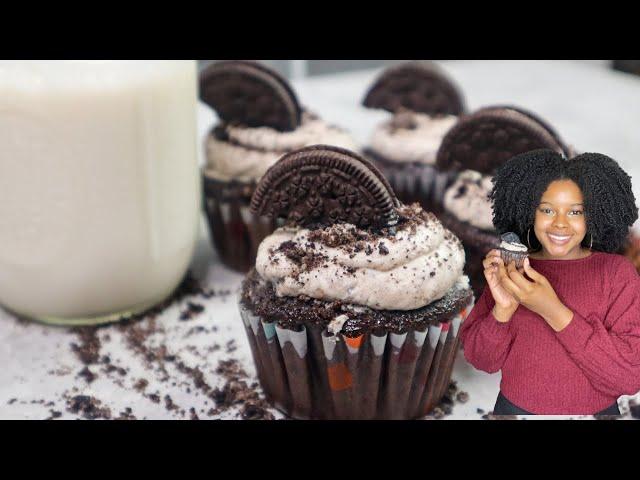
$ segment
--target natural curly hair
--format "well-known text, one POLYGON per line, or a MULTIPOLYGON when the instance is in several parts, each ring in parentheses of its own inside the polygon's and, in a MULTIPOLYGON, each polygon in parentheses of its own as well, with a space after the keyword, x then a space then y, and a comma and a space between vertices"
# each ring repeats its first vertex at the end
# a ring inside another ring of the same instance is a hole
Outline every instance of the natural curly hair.
MULTIPOLYGON (((629 175, 612 159, 604 155, 596 153, 585 153, 568 160, 558 153, 548 149, 540 149, 517 155, 501 166, 494 177, 490 198, 493 202, 493 222, 498 233, 515 232, 525 243, 529 229, 533 230, 536 209, 543 194, 553 181, 568 179, 576 183, 582 191, 586 216, 587 233, 581 245, 588 248, 592 242, 592 249, 612 253, 618 252, 624 244, 629 232, 629 227, 638 219, 638 211, 629 175)), ((530 231, 532 248, 540 244, 530 231)))

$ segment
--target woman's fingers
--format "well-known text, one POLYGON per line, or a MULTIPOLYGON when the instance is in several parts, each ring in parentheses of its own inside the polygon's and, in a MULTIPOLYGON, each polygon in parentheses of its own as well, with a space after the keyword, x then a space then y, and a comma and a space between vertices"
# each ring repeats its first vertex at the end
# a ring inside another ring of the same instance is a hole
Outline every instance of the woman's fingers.
POLYGON ((506 268, 503 266, 498 269, 498 275, 501 283, 504 288, 510 293, 520 299, 521 291, 519 286, 513 282, 509 276, 506 268))
POLYGON ((485 278, 489 284, 492 284, 496 282, 497 276, 497 267, 493 266, 484 270, 484 274, 485 278))
POLYGON ((522 291, 526 291, 531 288, 531 286, 534 284, 525 278, 521 272, 516 269, 512 262, 509 266, 508 271, 508 276, 522 291))
POLYGON ((527 257, 524 261, 524 270, 531 279, 537 283, 540 283, 544 277, 536 271, 530 266, 529 258, 527 257))
POLYGON ((483 267, 486 269, 488 269, 492 267, 496 267, 498 263, 498 261, 494 258, 485 258, 483 261, 483 267))
POLYGON ((499 254, 495 255, 491 255, 491 251, 483 261, 483 264, 484 268, 489 268, 489 266, 494 265, 504 264, 503 260, 499 254))

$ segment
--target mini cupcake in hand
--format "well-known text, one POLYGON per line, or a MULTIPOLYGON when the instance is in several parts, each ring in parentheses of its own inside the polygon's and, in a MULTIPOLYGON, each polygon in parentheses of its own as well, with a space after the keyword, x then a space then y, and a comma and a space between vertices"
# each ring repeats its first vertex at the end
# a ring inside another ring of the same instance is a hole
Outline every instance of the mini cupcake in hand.
POLYGON ((366 108, 386 110, 394 115, 376 128, 365 153, 386 176, 399 199, 407 204, 417 201, 427 210, 437 212, 434 208, 433 197, 442 196, 444 187, 449 179, 435 168, 436 156, 443 137, 465 111, 464 99, 459 89, 442 69, 430 62, 409 62, 386 70, 374 83, 367 93, 363 103, 366 108))
POLYGON ((516 268, 523 268, 524 264, 524 260, 528 257, 528 250, 527 246, 521 243, 519 236, 511 231, 501 235, 501 242, 497 250, 500 251, 501 257, 507 267, 511 262, 515 262, 516 268))
POLYGON ((311 144, 329 143, 353 149, 357 148, 353 139, 345 130, 330 125, 301 107, 294 92, 285 79, 272 70, 256 62, 240 61, 222 61, 214 64, 202 72, 200 78, 200 95, 202 100, 216 111, 220 120, 207 137, 205 146, 207 163, 203 173, 206 211, 213 242, 223 263, 234 270, 245 272, 253 265, 258 246, 264 237, 273 231, 276 226, 275 220, 251 214, 249 206, 258 179, 284 154, 311 144))
POLYGON ((447 391, 458 346, 458 332, 474 299, 467 278, 463 273, 464 251, 458 239, 443 227, 433 214, 425 212, 418 204, 402 206, 381 173, 366 160, 350 151, 328 146, 313 146, 285 155, 261 180, 252 201, 253 212, 281 218, 287 223, 262 241, 254 268, 243 282, 240 309, 261 385, 268 399, 278 408, 293 418, 332 419, 410 419, 428 414, 447 391))

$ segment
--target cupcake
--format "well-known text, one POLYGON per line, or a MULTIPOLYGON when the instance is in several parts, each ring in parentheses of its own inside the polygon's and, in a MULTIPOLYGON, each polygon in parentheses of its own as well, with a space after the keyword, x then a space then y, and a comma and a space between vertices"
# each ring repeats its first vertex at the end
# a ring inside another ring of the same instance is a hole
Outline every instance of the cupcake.
POLYGON ((363 102, 364 107, 386 110, 391 113, 391 117, 376 128, 365 153, 389 180, 399 199, 404 203, 419 202, 427 210, 437 212, 437 205, 432 202, 433 197, 441 197, 448 178, 435 169, 436 155, 443 137, 465 111, 464 99, 458 88, 441 68, 429 62, 410 62, 386 70, 374 83, 367 93, 363 102))
POLYGON ((460 241, 432 215, 416 204, 409 206, 399 203, 387 181, 373 165, 353 152, 335 147, 313 146, 285 155, 261 180, 252 199, 252 212, 283 219, 284 224, 261 243, 255 265, 242 284, 240 308, 259 380, 269 401, 288 416, 301 419, 406 419, 424 416, 440 401, 448 387, 458 346, 458 332, 474 299, 467 278, 463 273, 464 251, 460 241))
POLYGON ((528 257, 528 247, 520 242, 520 239, 518 235, 512 232, 508 232, 500 236, 501 240, 498 250, 505 265, 508 266, 511 262, 515 262, 516 268, 522 268, 524 264, 524 260, 528 257))
POLYGON ((257 182, 272 165, 284 154, 311 144, 329 143, 350 148, 357 148, 351 136, 344 130, 329 124, 301 107, 293 90, 281 76, 261 64, 244 61, 224 61, 212 65, 200 74, 200 98, 217 112, 219 122, 205 139, 206 165, 203 171, 206 213, 213 242, 223 263, 234 270, 246 272, 253 266, 258 245, 277 226, 274 220, 252 214, 248 208, 257 182))
POLYGON ((499 247, 501 240, 493 225, 493 212, 489 194, 493 187, 492 179, 497 168, 515 155, 540 148, 548 148, 570 157, 572 153, 553 128, 533 113, 513 106, 496 106, 483 108, 463 118, 446 134, 438 153, 436 167, 442 171, 450 172, 451 183, 447 186, 441 199, 442 209, 439 218, 447 228, 460 238, 465 248, 467 260, 466 271, 470 277, 475 294, 479 296, 485 285, 482 262, 489 250, 499 247))

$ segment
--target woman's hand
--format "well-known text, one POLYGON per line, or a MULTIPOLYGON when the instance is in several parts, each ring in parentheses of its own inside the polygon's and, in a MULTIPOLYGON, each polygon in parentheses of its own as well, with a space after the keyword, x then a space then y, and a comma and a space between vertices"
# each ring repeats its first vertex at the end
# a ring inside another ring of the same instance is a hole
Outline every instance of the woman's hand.
POLYGON ((502 286, 521 304, 530 310, 544 318, 547 323, 556 331, 561 331, 570 323, 574 313, 561 302, 552 286, 546 278, 531 267, 528 257, 524 262, 524 271, 531 280, 527 279, 524 275, 515 268, 514 262, 510 263, 505 270, 499 270, 498 275, 502 286))
POLYGON ((485 279, 495 302, 495 306, 493 310, 494 317, 499 321, 503 323, 508 322, 518 307, 518 302, 514 295, 509 292, 501 283, 500 274, 502 271, 506 276, 506 271, 503 260, 501 257, 500 252, 494 249, 489 252, 483 261, 485 279))

